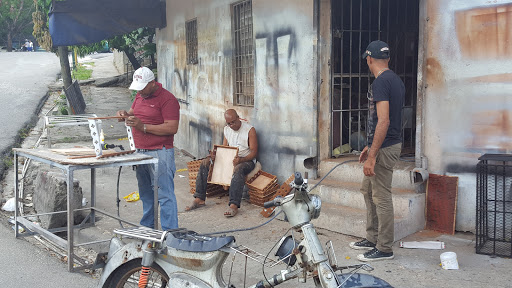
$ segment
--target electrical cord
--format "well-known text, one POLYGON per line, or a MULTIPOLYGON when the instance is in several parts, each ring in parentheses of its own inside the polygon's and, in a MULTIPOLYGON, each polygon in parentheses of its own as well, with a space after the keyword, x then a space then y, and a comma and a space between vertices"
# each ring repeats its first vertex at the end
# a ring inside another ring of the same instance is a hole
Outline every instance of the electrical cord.
MULTIPOLYGON (((267 224, 273 220, 280 214, 283 212, 282 210, 279 212, 270 219, 267 221, 259 225, 253 227, 245 228, 230 230, 215 232, 199 234, 196 235, 200 236, 208 236, 222 234, 226 234, 235 232, 248 231, 256 229, 263 226, 267 224)), ((347 160, 334 166, 325 176, 308 191, 308 193, 317 187, 333 170, 342 165, 347 163, 354 162, 358 162, 358 160, 347 160)), ((281 203, 281 205, 282 205, 294 199, 294 197, 291 198, 291 199, 285 202, 281 203)))
POLYGON ((314 185, 311 189, 309 189, 308 193, 315 189, 334 169, 344 164, 352 162, 359 162, 359 160, 348 160, 338 164, 331 169, 326 175, 322 177, 320 181, 314 185))

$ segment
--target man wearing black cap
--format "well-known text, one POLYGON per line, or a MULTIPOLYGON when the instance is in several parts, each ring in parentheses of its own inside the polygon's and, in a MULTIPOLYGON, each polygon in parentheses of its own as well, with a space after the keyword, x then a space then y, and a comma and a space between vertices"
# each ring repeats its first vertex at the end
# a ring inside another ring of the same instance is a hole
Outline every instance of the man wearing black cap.
POLYGON ((405 96, 405 88, 401 79, 388 66, 390 55, 389 47, 384 41, 372 41, 361 57, 366 60, 371 73, 376 77, 368 91, 369 113, 367 130, 368 144, 360 154, 359 161, 364 163, 364 177, 361 190, 364 196, 367 212, 366 238, 358 242, 350 242, 350 248, 369 251, 356 257, 361 261, 373 261, 390 259, 394 258, 392 247, 394 240, 394 215, 391 190, 393 168, 401 153, 401 112, 405 96))

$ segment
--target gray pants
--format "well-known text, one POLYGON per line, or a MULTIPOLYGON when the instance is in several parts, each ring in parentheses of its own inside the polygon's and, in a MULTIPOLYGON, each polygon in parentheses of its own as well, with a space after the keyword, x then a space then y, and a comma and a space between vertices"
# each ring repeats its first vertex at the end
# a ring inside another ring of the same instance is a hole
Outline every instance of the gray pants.
POLYGON ((375 175, 371 177, 365 176, 362 183, 361 191, 364 197, 367 209, 366 239, 371 242, 376 244, 376 248, 381 251, 387 253, 392 252, 392 247, 394 240, 394 213, 391 188, 393 172, 393 167, 400 157, 401 149, 401 143, 400 143, 380 149, 377 154, 375 169, 375 175))
MULTIPOLYGON (((245 177, 254 169, 255 165, 253 161, 243 162, 237 165, 234 170, 229 189, 229 201, 228 205, 235 204, 239 209, 242 200, 243 188, 245 184, 245 177)), ((210 158, 205 158, 201 163, 198 174, 196 180, 196 191, 194 195, 195 198, 198 198, 204 201, 206 198, 207 178, 210 165, 210 158)))

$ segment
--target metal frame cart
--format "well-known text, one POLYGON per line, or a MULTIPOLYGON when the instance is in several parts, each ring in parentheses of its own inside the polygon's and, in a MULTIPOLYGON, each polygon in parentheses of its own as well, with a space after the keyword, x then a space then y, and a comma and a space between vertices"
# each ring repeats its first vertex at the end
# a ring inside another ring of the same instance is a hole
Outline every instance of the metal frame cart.
MULTIPOLYGON (((90 157, 90 158, 71 159, 64 155, 59 154, 47 149, 28 149, 14 148, 15 202, 15 238, 40 234, 60 247, 67 250, 68 272, 91 268, 92 264, 81 263, 82 265, 75 268, 73 264, 75 259, 74 251, 74 247, 83 246, 98 243, 110 241, 110 239, 77 244, 74 243, 74 237, 73 232, 75 228, 79 229, 95 225, 95 213, 97 212, 104 215, 135 226, 139 225, 131 223, 105 211, 101 210, 96 207, 96 169, 101 168, 127 166, 149 164, 155 164, 154 176, 157 180, 158 170, 158 159, 139 153, 128 154, 105 158, 90 157), (18 173, 18 158, 20 156, 47 164, 62 169, 65 174, 67 181, 67 210, 47 213, 27 215, 20 216, 18 210, 21 200, 19 196, 19 188, 18 184, 20 180, 18 173), (91 192, 90 207, 78 209, 73 209, 72 205, 73 201, 73 174, 75 170, 81 170, 84 169, 91 169, 91 192), (51 229, 47 230, 38 225, 34 224, 25 218, 32 216, 55 214, 56 213, 67 213, 67 227, 51 229), (89 210, 89 213, 81 224, 74 226, 74 211, 89 210), (67 240, 55 235, 55 233, 67 231, 67 240), (21 235, 18 230, 19 224, 29 230, 21 235)), ((154 202, 155 200, 155 229, 158 229, 158 185, 155 185, 154 202)), ((77 258, 78 262, 82 259, 77 258)))

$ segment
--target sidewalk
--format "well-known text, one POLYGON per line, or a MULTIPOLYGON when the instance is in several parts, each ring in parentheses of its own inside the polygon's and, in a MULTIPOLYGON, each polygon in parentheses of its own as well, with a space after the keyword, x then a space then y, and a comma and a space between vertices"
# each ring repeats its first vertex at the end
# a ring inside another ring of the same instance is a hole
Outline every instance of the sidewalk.
MULTIPOLYGON (((401 241, 429 241, 436 240, 445 242, 446 250, 403 249, 398 247, 398 242, 394 245, 395 260, 370 263, 375 269, 372 274, 382 278, 395 287, 510 287, 512 279, 512 260, 475 254, 474 234, 458 233, 454 236, 443 235, 429 231, 423 231, 407 237, 401 241), (447 251, 457 252, 460 270, 443 270, 439 265, 439 255, 447 251)), ((176 153, 175 192, 177 196, 180 226, 199 232, 222 231, 256 226, 268 220, 260 215, 261 207, 252 205, 244 201, 238 215, 228 219, 223 216, 228 200, 227 196, 208 198, 206 207, 189 212, 183 211, 192 201, 186 168, 186 163, 194 159, 182 153, 177 146, 176 153)), ((86 112, 104 116, 114 115, 117 110, 131 107, 130 93, 126 87, 97 87, 93 84, 81 87, 87 106, 86 112)), ((289 229, 288 223, 276 220, 260 228, 251 231, 232 233, 236 238, 238 244, 242 244, 266 255, 289 229)), ((115 201, 119 168, 105 168, 97 172, 97 206, 111 213, 117 214, 115 201)), ((130 221, 138 223, 142 214, 142 201, 127 202, 121 198, 138 189, 134 171, 124 167, 120 173, 119 190, 121 201, 120 216, 130 221)), ((67 128, 52 128, 52 148, 83 146, 93 147, 88 128, 84 126, 67 128)), ((332 240, 340 267, 359 263, 356 257, 360 252, 348 248, 348 242, 359 240, 353 237, 321 229, 317 229, 322 243, 332 240)), ((120 226, 116 220, 100 216, 95 227, 84 229, 77 233, 76 241, 85 242, 113 237, 111 231, 120 226)), ((123 124, 113 120, 103 121, 106 143, 117 144, 129 147, 123 124)), ((104 78, 115 76, 116 71, 112 64, 112 54, 107 53, 105 57, 86 60, 95 63, 93 67, 93 77, 104 78)), ((231 282, 237 287, 243 287, 244 259, 237 255, 234 264, 231 282)), ((253 283, 262 279, 261 265, 249 260, 247 268, 247 283, 253 283)), ((80 181, 84 196, 88 198, 90 194, 90 173, 86 170, 75 171, 75 178, 80 181)), ((41 120, 40 122, 24 143, 24 147, 32 147, 42 132, 41 120)), ((312 279, 304 285, 293 280, 278 287, 313 287, 312 279)), ((232 264, 230 256, 223 268, 225 281, 232 264)), ((30 190, 30 181, 36 177, 35 164, 28 178, 26 187, 30 190)), ((43 109, 44 114, 52 105, 57 95, 52 95, 43 109)), ((279 272, 280 266, 276 269, 264 268, 267 277, 279 272)), ((84 250, 81 255, 89 257, 96 256, 93 250, 84 250)), ((91 247, 97 251, 106 251, 106 245, 98 245, 91 247)), ((12 182, 14 172, 10 171, 5 179, 6 183, 12 182)), ((12 189, 12 183, 5 190, 6 198, 12 189)), ((48 169, 43 164, 38 169, 48 169)))

